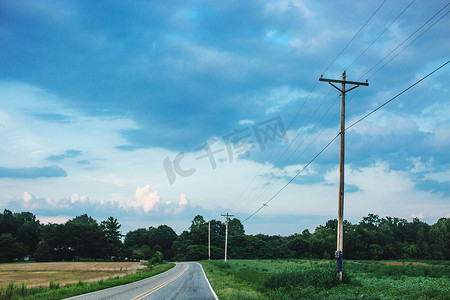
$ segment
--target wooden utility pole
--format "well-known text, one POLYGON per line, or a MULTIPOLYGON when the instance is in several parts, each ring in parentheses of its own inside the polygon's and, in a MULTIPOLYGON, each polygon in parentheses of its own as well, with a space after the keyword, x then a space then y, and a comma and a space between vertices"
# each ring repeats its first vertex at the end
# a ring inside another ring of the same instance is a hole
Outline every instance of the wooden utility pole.
POLYGON ((225 265, 227 262, 227 244, 228 228, 228 221, 229 217, 231 217, 235 215, 230 215, 229 216, 228 211, 226 215, 222 214, 221 216, 227 217, 226 218, 226 229, 225 246, 225 265))
POLYGON ((211 254, 210 249, 211 245, 210 240, 211 242, 211 231, 210 220, 208 223, 208 258, 210 261, 211 254))
POLYGON ((368 86, 368 82, 358 82, 346 81, 346 74, 345 70, 342 74, 342 79, 340 80, 326 79, 321 76, 319 79, 319 81, 327 82, 335 88, 341 92, 341 109, 340 132, 340 155, 339 170, 340 178, 339 185, 338 208, 338 217, 337 240, 337 250, 335 254, 337 261, 337 267, 336 271, 338 275, 340 280, 342 280, 342 273, 343 251, 343 236, 344 232, 343 227, 344 195, 344 167, 345 145, 345 94, 350 91, 360 86, 368 86), (345 84, 350 84, 354 86, 347 90, 345 84), (341 88, 339 88, 332 83, 341 83, 341 88))

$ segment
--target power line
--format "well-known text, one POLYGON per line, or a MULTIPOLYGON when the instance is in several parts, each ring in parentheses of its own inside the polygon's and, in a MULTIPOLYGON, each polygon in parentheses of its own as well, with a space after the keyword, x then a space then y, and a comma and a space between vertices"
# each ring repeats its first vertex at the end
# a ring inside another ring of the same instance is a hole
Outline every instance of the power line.
MULTIPOLYGON (((359 80, 363 78, 381 63, 394 52, 399 48, 408 40, 427 24, 446 8, 449 4, 448 2, 445 6, 431 17, 423 24, 412 33, 397 46, 386 55, 378 62, 368 70, 365 74, 361 76, 359 80)), ((394 59, 391 59, 374 73, 369 77, 372 77, 380 70, 391 61, 394 59)), ((437 22, 432 25, 419 36, 419 37, 429 30, 429 29, 442 19, 444 17, 441 17, 437 22)), ((402 50, 402 51, 415 41, 418 37, 415 40, 402 50)), ((400 51, 396 56, 401 53, 400 51)))
POLYGON ((423 32, 412 41, 404 48, 399 52, 395 55, 387 62, 373 73, 368 79, 369 79, 379 72, 382 69, 394 59, 405 50, 413 43, 418 39, 430 29, 441 20, 450 12, 448 10, 446 14, 445 14, 434 23, 431 25, 423 32))
MULTIPOLYGON (((277 169, 272 177, 268 182, 265 187, 256 192, 251 199, 241 203, 240 207, 241 207, 249 203, 254 201, 258 196, 264 194, 273 184, 270 183, 273 177, 276 177, 277 175, 283 168, 303 144, 312 133, 308 133, 306 137, 303 140, 296 148, 282 165, 277 169)), ((269 173, 276 168, 275 166, 277 162, 281 161, 281 160, 286 154, 290 150, 290 146, 294 144, 297 139, 304 130, 304 127, 300 131, 292 141, 288 148, 287 148, 275 162, 269 171, 269 173)), ((307 124, 317 112, 331 92, 331 88, 330 91, 325 97, 310 117, 304 124, 307 124)), ((333 102, 320 119, 318 124, 316 124, 312 130, 314 130, 333 106, 333 102)), ((263 165, 260 170, 265 166, 263 165)), ((302 154, 306 151, 305 150, 302 154)), ((308 147, 309 148, 310 144, 308 147)))
MULTIPOLYGON (((387 0, 384 0, 379 6, 372 14, 370 17, 363 25, 353 37, 328 66, 322 74, 326 72, 337 59, 346 49, 357 36, 365 27, 381 8, 387 0)), ((261 173, 261 172, 266 165, 262 165, 259 169, 255 176, 253 177, 249 183, 240 194, 237 198, 236 202, 237 201, 241 200, 255 180, 261 173)), ((317 81, 309 93, 309 94, 301 106, 297 111, 290 123, 287 129, 288 131, 300 112, 303 108, 306 102, 310 97, 312 93, 315 89, 317 85, 317 81)), ((266 161, 270 159, 275 152, 278 147, 281 143, 281 139, 273 149, 270 154, 266 157, 266 161)), ((292 145, 303 131, 302 129, 290 144, 292 145)), ((283 153, 281 157, 277 161, 281 160, 282 157, 286 154, 289 149, 289 146, 283 153)), ((299 145, 294 152, 289 158, 290 159, 294 153, 299 149, 299 145)), ((273 166, 269 172, 275 168, 273 166)), ((319 106, 320 107, 322 105, 323 101, 319 106)), ((330 106, 327 112, 332 107, 330 106)), ((316 113, 317 109, 313 114, 314 115, 316 113)), ((307 139, 305 139, 300 145, 307 139)), ((309 121, 312 116, 310 116, 309 121)), ((254 198, 257 196, 255 194, 254 198)), ((412 4, 411 3, 408 7, 412 4)))
POLYGON ((346 131, 366 118, 386 105, 391 102, 404 93, 430 76, 437 71, 442 68, 450 62, 450 60, 445 63, 425 76, 396 95, 392 98, 382 104, 359 119, 344 129, 346 131))
POLYGON ((339 133, 317 154, 294 176, 276 193, 265 203, 256 211, 251 215, 245 219, 244 220, 243 222, 247 221, 247 220, 253 216, 263 208, 266 206, 279 194, 297 177, 324 151, 333 143, 340 134, 341 133, 339 133))
POLYGON ((365 52, 386 32, 404 13, 416 0, 413 0, 395 19, 385 28, 371 44, 355 59, 346 69, 347 71, 365 52))
MULTIPOLYGON (((380 61, 358 80, 362 78, 366 75, 402 45, 429 22, 437 15, 448 6, 448 2, 443 8, 421 26, 413 33, 380 61)), ((379 39, 395 21, 399 19, 405 12, 416 0, 413 0, 383 31, 349 66, 349 68, 379 39)), ((383 68, 421 36, 424 34, 445 16, 448 12, 423 32, 409 44, 381 67, 376 72, 370 76, 370 78, 383 68)), ((328 69, 362 30, 384 4, 387 1, 384 1, 366 22, 360 30, 355 35, 327 68, 328 69)), ((305 139, 300 143, 279 169, 275 172, 275 176, 279 173, 300 148, 302 144, 306 141, 311 133, 309 133, 305 139)), ((238 198, 241 199, 247 192, 254 181, 261 173, 265 165, 262 165, 257 173, 238 198)), ((310 97, 316 86, 315 84, 313 88, 295 115, 288 127, 289 130, 299 113, 303 108, 306 102, 310 97)), ((268 190, 273 184, 269 184, 271 180, 267 183, 266 187, 255 194, 251 200, 244 201, 246 203, 252 202, 257 196, 262 194, 268 190)), ((268 160, 274 154, 281 142, 280 140, 267 158, 268 160)), ((293 145, 304 129, 302 129, 292 141, 290 145, 293 145)), ((291 147, 289 146, 282 154, 277 161, 280 161, 291 147)), ((328 111, 331 107, 331 105, 319 121, 319 124, 328 111)), ((311 144, 300 154, 300 158, 311 145, 311 144)), ((275 169, 275 165, 274 164, 269 172, 275 169)), ((313 141, 313 142, 320 136, 321 132, 313 141)), ((240 206, 244 205, 244 203, 240 201, 240 206)), ((313 115, 317 112, 317 108, 313 114, 313 115)), ((323 101, 319 106, 320 107, 322 105, 323 101)), ((353 98, 352 96, 348 102, 353 98)), ((318 125, 316 123, 315 129, 318 125)), ((309 121, 312 116, 310 116, 309 121)))
MULTIPOLYGON (((299 149, 299 148, 308 138, 311 134, 310 131, 307 136, 302 142, 282 165, 279 169, 278 167, 276 171, 272 176, 272 179, 269 180, 265 187, 258 191, 250 200, 245 202, 248 203, 253 202, 258 196, 262 195, 268 191, 270 187, 272 187, 274 183, 269 182, 278 175, 278 174, 288 162, 292 157, 299 149)), ((305 154, 306 152, 312 145, 321 135, 325 129, 321 129, 309 144, 302 152, 297 158, 297 160, 305 154)), ((334 102, 322 116, 318 124, 315 125, 311 132, 320 124, 323 119, 328 113, 329 111, 337 102, 334 102)), ((339 115, 339 110, 329 121, 324 128, 328 128, 332 121, 339 115)), ((351 96, 347 102, 348 103, 352 100, 359 90, 358 88, 355 93, 351 96)), ((270 171, 276 168, 275 167, 271 167, 273 168, 270 171)), ((239 206, 242 207, 243 205, 239 206)))
POLYGON ((388 0, 384 0, 371 16, 358 31, 353 37, 339 53, 334 59, 327 67, 324 72, 321 73, 324 74, 325 74, 331 66, 337 59, 347 48, 356 37, 364 28, 375 15, 385 3, 388 0))
MULTIPOLYGON (((393 97, 365 115, 344 129, 344 132, 351 128, 366 118, 374 113, 406 92, 430 76, 436 72, 441 69, 449 63, 450 63, 450 60, 445 63, 428 74, 405 89, 393 97)), ((325 147, 323 147, 321 151, 317 154, 294 176, 279 190, 266 202, 262 206, 243 221, 244 222, 251 218, 260 211, 266 206, 286 188, 293 180, 297 177, 322 153, 333 143, 340 134, 339 132, 325 147)))
MULTIPOLYGON (((299 114, 317 86, 317 82, 316 82, 306 98, 299 109, 297 111, 291 121, 286 130, 287 132, 292 126, 292 125, 299 114)), ((256 174, 242 192, 241 192, 236 201, 239 201, 247 191, 254 181, 260 174, 262 170, 264 167, 264 165, 262 165, 256 174)), ((281 139, 272 150, 270 154, 266 157, 266 161, 270 159, 278 147, 281 143, 281 139)))

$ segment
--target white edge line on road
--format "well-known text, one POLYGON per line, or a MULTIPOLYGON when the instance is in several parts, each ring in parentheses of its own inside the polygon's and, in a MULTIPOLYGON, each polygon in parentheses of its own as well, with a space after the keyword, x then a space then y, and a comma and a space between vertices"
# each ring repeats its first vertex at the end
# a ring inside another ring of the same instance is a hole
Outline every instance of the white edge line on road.
POLYGON ((205 273, 201 264, 197 263, 198 264, 199 264, 205 278, 211 291, 213 295, 216 300, 220 300, 219 299, 211 285, 205 273))

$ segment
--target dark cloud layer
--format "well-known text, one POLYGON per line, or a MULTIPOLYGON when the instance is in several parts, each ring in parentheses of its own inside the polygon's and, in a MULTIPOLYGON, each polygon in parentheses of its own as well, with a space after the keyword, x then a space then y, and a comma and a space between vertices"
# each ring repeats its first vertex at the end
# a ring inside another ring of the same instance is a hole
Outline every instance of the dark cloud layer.
MULTIPOLYGON (((358 18, 347 19, 346 23, 336 23, 335 18, 345 6, 315 3, 253 2, 201 2, 197 4, 157 2, 88 2, 66 1, 62 2, 2 2, 2 43, 4 54, 0 60, 1 74, 11 79, 28 82, 57 92, 69 99, 74 105, 90 114, 131 114, 143 129, 122 132, 134 147, 163 147, 181 151, 189 150, 215 135, 221 135, 233 129, 240 119, 257 119, 264 115, 268 105, 274 105, 283 100, 274 98, 270 104, 265 101, 265 95, 282 86, 309 91, 332 58, 362 23, 372 11, 363 3, 351 3, 352 11, 358 18), (286 47, 288 41, 296 41, 300 47, 286 47), (333 32, 323 31, 326 27, 333 28, 333 32)), ((338 76, 349 60, 357 56, 363 48, 402 7, 401 3, 393 3, 381 11, 374 20, 329 71, 329 76, 338 76)), ((403 86, 423 65, 412 64, 415 58, 405 55, 384 70, 389 74, 395 69, 395 76, 389 76, 389 87, 396 85, 403 86)), ((376 62, 391 47, 383 38, 348 72, 355 79, 376 62), (376 46, 384 50, 376 52, 376 46)), ((416 4, 406 16, 416 18, 414 22, 403 21, 401 29, 408 33, 423 19, 415 16, 422 4, 416 4)), ((373 103, 373 92, 363 92, 354 110, 361 112, 373 103)), ((446 49, 429 45, 427 64, 442 57, 446 49)), ((283 108, 283 117, 290 120, 305 96, 283 108)), ((310 105, 305 106, 298 120, 310 115, 317 105, 316 99, 310 105)), ((388 79, 374 78, 373 83, 377 90, 386 85, 388 79)), ((434 5, 426 11, 431 14, 438 5, 434 5)), ((438 36, 433 42, 437 44, 444 40, 438 36)), ((61 121, 60 116, 44 116, 61 121)), ((320 93, 326 87, 319 86, 320 93)), ((424 51, 418 46, 418 53, 424 51)))

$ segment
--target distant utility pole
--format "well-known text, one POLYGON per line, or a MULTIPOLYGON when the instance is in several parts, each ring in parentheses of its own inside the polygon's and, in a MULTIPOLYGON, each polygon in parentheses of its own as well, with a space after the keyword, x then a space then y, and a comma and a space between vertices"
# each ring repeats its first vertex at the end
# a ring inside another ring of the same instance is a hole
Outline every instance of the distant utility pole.
POLYGON ((231 217, 235 215, 230 215, 229 216, 228 211, 226 215, 222 214, 220 215, 226 217, 226 229, 225 246, 225 265, 227 262, 227 244, 228 228, 228 221, 229 217, 231 217))
POLYGON ((210 220, 208 223, 208 258, 210 261, 211 254, 210 250, 211 242, 210 244, 211 236, 211 231, 210 220))
POLYGON ((343 221, 344 199, 344 155, 345 151, 344 147, 345 143, 344 139, 345 133, 345 94, 350 91, 360 86, 368 86, 367 80, 364 82, 358 82, 346 81, 346 73, 345 70, 342 74, 342 80, 326 79, 321 76, 319 79, 319 81, 327 82, 335 88, 341 92, 341 110, 340 133, 340 162, 339 167, 340 179, 339 186, 338 209, 338 217, 337 240, 337 250, 335 254, 337 261, 337 267, 336 271, 338 275, 340 280, 342 280, 342 273, 343 251, 343 221), (347 84, 355 85, 347 90, 345 86, 347 84), (332 83, 341 83, 341 88, 339 88, 332 83))

